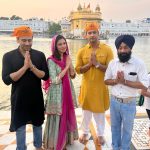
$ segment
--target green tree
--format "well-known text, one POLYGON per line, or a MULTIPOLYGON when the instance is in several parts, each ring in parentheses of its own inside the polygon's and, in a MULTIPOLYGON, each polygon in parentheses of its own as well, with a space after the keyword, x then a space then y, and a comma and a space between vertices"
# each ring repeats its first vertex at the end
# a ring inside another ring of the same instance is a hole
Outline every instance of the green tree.
POLYGON ((22 21, 22 18, 18 16, 14 15, 13 14, 10 18, 10 20, 20 20, 21 19, 22 21))
POLYGON ((42 21, 44 21, 44 19, 42 18, 39 19, 42 21))
POLYGON ((61 26, 57 23, 51 23, 53 24, 49 24, 49 30, 48 31, 50 36, 52 36, 56 34, 60 34, 61 32, 61 26))
POLYGON ((9 20, 9 18, 7 17, 0 17, 0 20, 9 20))

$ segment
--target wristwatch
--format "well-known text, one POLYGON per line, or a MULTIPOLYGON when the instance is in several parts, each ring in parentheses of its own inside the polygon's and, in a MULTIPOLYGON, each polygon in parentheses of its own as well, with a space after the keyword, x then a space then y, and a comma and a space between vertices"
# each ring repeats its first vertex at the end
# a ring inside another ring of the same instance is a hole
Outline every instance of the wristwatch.
POLYGON ((95 66, 95 68, 99 68, 100 66, 100 64, 98 62, 95 66))

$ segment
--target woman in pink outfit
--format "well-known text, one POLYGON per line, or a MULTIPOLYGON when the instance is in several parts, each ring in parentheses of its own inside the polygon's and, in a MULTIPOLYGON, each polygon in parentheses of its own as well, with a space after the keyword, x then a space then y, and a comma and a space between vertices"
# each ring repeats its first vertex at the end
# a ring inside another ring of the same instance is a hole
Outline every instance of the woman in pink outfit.
POLYGON ((47 92, 46 105, 46 111, 47 117, 45 129, 43 142, 44 144, 44 148, 50 150, 61 150, 65 149, 66 144, 73 144, 74 140, 78 139, 78 135, 76 119, 74 107, 77 106, 76 102, 75 93, 71 79, 71 78, 75 78, 75 72, 71 59, 69 55, 69 52, 66 40, 63 36, 59 35, 57 35, 53 37, 51 46, 52 54, 48 59, 49 76, 50 76, 49 80, 44 83, 44 88, 47 92))

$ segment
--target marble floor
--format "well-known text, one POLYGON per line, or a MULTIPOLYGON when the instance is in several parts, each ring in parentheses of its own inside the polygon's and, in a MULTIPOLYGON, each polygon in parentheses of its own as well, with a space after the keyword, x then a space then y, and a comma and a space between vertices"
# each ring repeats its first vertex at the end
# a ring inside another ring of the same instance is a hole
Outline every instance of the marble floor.
MULTIPOLYGON (((89 139, 86 145, 81 144, 78 140, 75 141, 73 145, 71 145, 67 146, 67 150, 111 150, 111 139, 110 122, 110 118, 109 111, 107 111, 106 114, 106 121, 105 134, 106 144, 102 146, 98 146, 96 142, 96 135, 95 130, 95 126, 91 121, 90 128, 90 132, 89 139)), ((16 146, 15 133, 13 133, 9 132, 10 113, 10 111, 0 111, 0 150, 15 150, 16 146)), ((26 133, 27 139, 27 150, 34 150, 33 143, 32 145, 33 140, 32 133, 32 127, 31 125, 27 125, 26 133)), ((81 119, 81 115, 82 113, 81 108, 77 108, 79 109, 76 109, 77 122, 79 131, 79 136, 81 133, 80 127, 81 119)), ((137 113, 136 118, 141 118, 146 117, 146 115, 145 110, 141 107, 137 107, 137 113)), ((136 126, 138 121, 134 121, 136 122, 134 128, 133 135, 136 135, 138 131, 137 130, 136 126)), ((133 140, 132 138, 133 145, 135 144, 136 146, 136 138, 134 138, 133 140)), ((147 136, 145 132, 146 139, 145 137, 145 140, 147 140, 147 136)), ((44 123, 43 127, 44 129, 44 125, 45 125, 44 123)), ((137 149, 135 145, 135 149, 137 149)), ((144 148, 143 146, 143 150, 145 150, 144 148)), ((141 146, 142 148, 142 145, 141 146)))
MULTIPOLYGON (((0 150, 15 150, 16 146, 15 133, 9 132, 10 113, 10 111, 0 111, 0 150)), ((96 138, 95 129, 94 123, 93 125, 92 122, 90 126, 91 134, 89 135, 89 139, 86 145, 81 144, 78 140, 75 141, 73 145, 71 145, 67 146, 67 150, 95 150, 95 149, 99 150, 103 149, 106 150, 110 150, 111 148, 111 142, 110 127, 107 121, 106 124, 106 128, 105 133, 107 141, 105 145, 101 147, 99 146, 97 146, 95 138, 96 138)), ((32 127, 31 125, 27 125, 26 131, 27 143, 27 150, 34 150, 33 143, 32 145, 33 140, 32 131, 32 127)), ((76 110, 77 122, 79 130, 79 136, 81 133, 80 127, 81 119, 81 109, 79 108, 77 109, 76 110)), ((44 124, 43 127, 44 129, 44 124)))

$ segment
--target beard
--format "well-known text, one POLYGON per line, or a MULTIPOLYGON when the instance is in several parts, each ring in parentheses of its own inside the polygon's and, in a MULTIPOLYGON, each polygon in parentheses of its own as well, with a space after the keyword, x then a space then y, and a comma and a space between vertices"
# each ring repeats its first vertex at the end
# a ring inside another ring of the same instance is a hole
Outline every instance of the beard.
POLYGON ((132 52, 130 51, 128 52, 124 53, 126 52, 122 53, 117 53, 118 55, 118 57, 121 63, 122 61, 123 63, 128 62, 131 57, 132 52))

